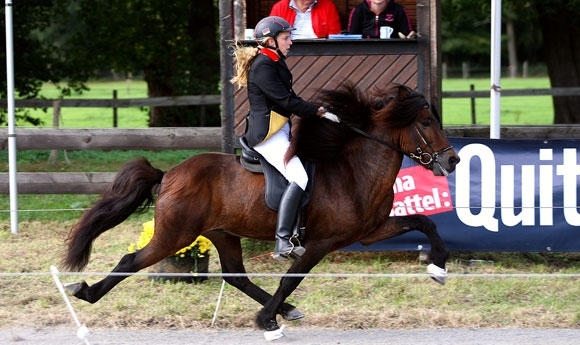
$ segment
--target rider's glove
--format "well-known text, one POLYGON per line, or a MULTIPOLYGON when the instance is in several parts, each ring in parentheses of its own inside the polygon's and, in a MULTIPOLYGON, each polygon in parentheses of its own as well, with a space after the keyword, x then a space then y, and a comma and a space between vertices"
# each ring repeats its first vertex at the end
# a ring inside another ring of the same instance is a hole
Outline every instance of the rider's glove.
POLYGON ((340 122, 340 120, 337 115, 334 114, 329 112, 325 112, 322 116, 324 118, 331 121, 338 123, 340 122))

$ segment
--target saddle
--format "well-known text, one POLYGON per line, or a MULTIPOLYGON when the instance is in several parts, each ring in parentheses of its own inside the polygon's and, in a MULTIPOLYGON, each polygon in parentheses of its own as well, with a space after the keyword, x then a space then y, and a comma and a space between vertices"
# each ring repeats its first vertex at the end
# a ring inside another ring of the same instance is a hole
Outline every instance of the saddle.
MULTIPOLYGON (((240 142, 242 149, 240 159, 241 165, 247 170, 253 173, 260 174, 264 174, 265 178, 265 200, 268 207, 274 211, 278 211, 281 198, 288 184, 286 178, 274 167, 269 163, 256 151, 250 147, 244 137, 240 137, 240 142)), ((302 208, 308 204, 312 193, 316 164, 311 161, 301 161, 308 175, 308 184, 302 198, 300 207, 302 208)))

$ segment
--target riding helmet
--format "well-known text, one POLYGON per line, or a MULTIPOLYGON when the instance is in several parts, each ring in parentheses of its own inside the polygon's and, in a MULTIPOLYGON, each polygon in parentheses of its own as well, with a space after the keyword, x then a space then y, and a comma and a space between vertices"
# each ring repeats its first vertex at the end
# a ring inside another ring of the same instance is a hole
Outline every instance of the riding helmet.
POLYGON ((280 17, 276 16, 270 16, 264 18, 258 22, 255 28, 254 33, 256 39, 262 39, 268 37, 276 38, 281 32, 296 30, 286 20, 280 17))

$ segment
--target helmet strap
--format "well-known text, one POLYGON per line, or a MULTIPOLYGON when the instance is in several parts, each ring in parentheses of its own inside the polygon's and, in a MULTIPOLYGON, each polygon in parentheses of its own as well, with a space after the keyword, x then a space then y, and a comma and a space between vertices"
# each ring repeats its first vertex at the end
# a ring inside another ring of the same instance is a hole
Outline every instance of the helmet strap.
POLYGON ((286 57, 281 51, 279 48, 278 41, 277 43, 277 38, 279 36, 274 37, 275 46, 275 50, 281 58, 283 61, 286 57))
POLYGON ((279 48, 279 46, 277 40, 277 36, 273 38, 275 46, 273 47, 269 45, 266 45, 263 47, 271 49, 276 51, 280 58, 284 60, 286 57, 281 51, 279 48))

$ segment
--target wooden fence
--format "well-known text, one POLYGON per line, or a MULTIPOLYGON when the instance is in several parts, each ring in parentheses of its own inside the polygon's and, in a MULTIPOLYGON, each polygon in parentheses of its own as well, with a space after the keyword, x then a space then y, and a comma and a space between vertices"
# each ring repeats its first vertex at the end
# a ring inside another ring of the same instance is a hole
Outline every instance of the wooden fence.
MULTIPOLYGON (((16 146, 18 150, 134 150, 138 149, 155 150, 172 150, 207 149, 219 151, 223 143, 222 128, 212 127, 198 128, 90 129, 42 129, 36 128, 16 129, 16 146)), ((17 173, 18 192, 22 194, 97 194, 103 191, 115 176, 114 172, 21 173, 17 173)), ((62 100, 60 107, 106 107, 159 106, 220 104, 220 95, 159 98, 102 100, 62 100)), ((580 125, 554 125, 550 126, 505 126, 500 129, 501 137, 510 139, 527 138, 549 139, 560 138, 580 138, 580 125)), ((580 88, 557 88, 537 90, 503 90, 501 96, 518 96, 551 95, 563 96, 580 94, 580 88)), ((484 138, 489 137, 489 126, 449 126, 444 128, 445 134, 450 137, 474 137, 484 138)), ((457 91, 443 93, 443 97, 458 98, 489 97, 489 91, 457 91)), ((52 107, 54 100, 16 100, 16 107, 52 107)), ((0 173, 0 194, 9 194, 9 173, 0 173)), ((6 150, 8 146, 8 132, 0 132, 0 148, 6 150)), ((6 101, 0 102, 0 106, 6 106, 6 101)))

